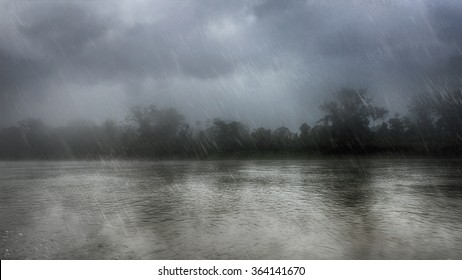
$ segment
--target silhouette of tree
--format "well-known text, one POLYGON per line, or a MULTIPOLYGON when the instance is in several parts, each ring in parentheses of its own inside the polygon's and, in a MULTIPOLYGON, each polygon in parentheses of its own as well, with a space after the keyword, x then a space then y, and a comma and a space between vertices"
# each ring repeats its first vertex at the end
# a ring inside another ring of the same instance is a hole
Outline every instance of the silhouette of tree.
POLYGON ((213 142, 216 146, 219 152, 224 153, 230 153, 235 152, 239 150, 245 150, 249 148, 250 136, 247 127, 241 123, 236 121, 228 122, 222 120, 218 118, 213 120, 213 124, 210 129, 210 133, 212 136, 213 142))
POLYGON ((372 120, 372 126, 373 128, 376 124, 375 123, 378 119, 382 120, 382 124, 384 123, 386 115, 390 112, 388 110, 382 107, 370 105, 369 108, 369 113, 372 120))
MULTIPOLYGON (((178 135, 183 124, 184 117, 173 108, 163 109, 158 109, 153 105, 145 107, 136 107, 132 108, 127 119, 134 123, 136 136, 135 142, 129 141, 136 154, 150 156, 163 156, 172 153, 178 147, 178 135)), ((131 137, 125 137, 129 139, 131 137)))
POLYGON ((293 140, 294 134, 286 127, 280 127, 273 131, 272 140, 273 144, 272 145, 274 150, 279 152, 280 151, 290 151, 292 147, 293 140))
POLYGON ((300 131, 299 140, 302 150, 307 151, 311 149, 312 149, 313 144, 312 141, 311 133, 310 135, 311 128, 307 123, 303 123, 299 128, 300 131))
POLYGON ((252 132, 251 135, 252 141, 254 146, 256 150, 261 151, 268 151, 271 149, 272 143, 272 134, 270 129, 266 129, 262 127, 260 127, 252 132))
POLYGON ((411 112, 411 116, 415 124, 416 134, 421 140, 426 141, 430 141, 434 136, 435 132, 435 128, 434 124, 437 118, 436 114, 435 99, 433 95, 427 94, 421 94, 413 97, 409 107, 409 111, 411 112))
POLYGON ((373 106, 372 101, 367 95, 366 90, 341 89, 335 96, 334 100, 324 103, 320 108, 327 114, 321 121, 331 128, 332 138, 335 144, 335 150, 342 151, 353 151, 355 152, 366 151, 366 147, 369 143, 371 137, 369 125, 371 119, 381 118, 386 113, 385 109, 373 106))
POLYGON ((17 159, 28 158, 29 154, 27 141, 23 130, 19 127, 8 127, 10 128, 3 129, 0 134, 0 157, 7 159, 17 159))
POLYGON ((321 108, 326 114, 313 128, 304 122, 299 128, 299 133, 293 133, 286 127, 280 127, 274 131, 261 127, 250 132, 247 126, 237 121, 225 121, 220 119, 208 120, 204 129, 194 133, 190 126, 184 122, 184 117, 173 108, 159 109, 152 105, 132 108, 123 124, 108 120, 100 124, 84 120, 74 120, 63 126, 53 128, 36 119, 21 120, 17 125, 0 130, 0 159, 22 159, 33 158, 42 159, 67 158, 145 157, 149 158, 168 157, 191 157, 202 158, 215 155, 247 154, 255 152, 339 153, 390 152, 429 154, 462 154, 462 93, 460 89, 438 94, 423 94, 414 96, 409 107, 410 117, 397 115, 386 121, 387 110, 374 104, 365 90, 342 89, 329 101, 322 104, 321 108))
POLYGON ((457 151, 461 152, 462 140, 462 90, 458 89, 442 94, 436 96, 435 109, 436 113, 439 118, 436 123, 439 133, 443 140, 450 150, 457 151))

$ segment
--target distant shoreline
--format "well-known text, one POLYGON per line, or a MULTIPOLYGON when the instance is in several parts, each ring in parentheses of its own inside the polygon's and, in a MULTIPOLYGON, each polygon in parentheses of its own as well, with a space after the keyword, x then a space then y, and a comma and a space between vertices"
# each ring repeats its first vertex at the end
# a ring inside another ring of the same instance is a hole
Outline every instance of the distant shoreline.
POLYGON ((146 162, 153 161, 199 161, 215 161, 238 160, 242 161, 269 160, 325 160, 358 159, 362 160, 386 158, 387 159, 462 159, 462 155, 458 154, 428 154, 406 153, 372 153, 356 154, 350 153, 312 154, 283 153, 285 154, 244 154, 222 155, 213 155, 199 158, 197 157, 179 157, 175 156, 165 157, 103 157, 96 158, 94 157, 84 158, 27 158, 17 159, 0 158, 0 162, 45 162, 60 161, 64 162, 73 161, 92 161, 96 162, 101 161, 125 161, 129 162, 134 161, 146 162))

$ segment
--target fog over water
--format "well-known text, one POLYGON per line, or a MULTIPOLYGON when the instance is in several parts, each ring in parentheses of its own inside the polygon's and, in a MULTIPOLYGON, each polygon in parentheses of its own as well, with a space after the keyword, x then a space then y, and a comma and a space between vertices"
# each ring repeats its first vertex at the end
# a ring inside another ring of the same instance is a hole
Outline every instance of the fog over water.
POLYGON ((284 125, 295 131, 303 121, 312 124, 320 118, 319 105, 340 87, 367 88, 376 101, 392 113, 405 111, 411 95, 460 87, 462 68, 462 2, 453 0, 429 0, 323 1, 313 0, 284 2, 278 1, 152 1, 139 0, 135 1, 1 1, 0 9, 0 127, 31 117, 39 118, 51 125, 61 124, 72 119, 87 119, 99 121, 109 118, 123 120, 129 108, 135 105, 154 104, 160 107, 175 107, 192 123, 218 117, 240 121, 254 127, 274 128, 284 125))

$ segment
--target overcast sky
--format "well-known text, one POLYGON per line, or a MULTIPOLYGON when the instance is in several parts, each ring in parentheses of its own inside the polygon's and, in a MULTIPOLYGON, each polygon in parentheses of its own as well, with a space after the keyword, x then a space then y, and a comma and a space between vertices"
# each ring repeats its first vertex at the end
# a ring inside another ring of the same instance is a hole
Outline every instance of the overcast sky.
POLYGON ((38 1, 0 1, 0 125, 10 125, 23 118, 36 117, 55 125, 74 119, 103 120, 107 118, 122 120, 130 107, 137 105, 155 104, 159 107, 176 107, 191 123, 217 117, 242 121, 253 127, 263 126, 273 128, 284 125, 294 130, 305 121, 312 124, 320 118, 319 105, 340 87, 367 88, 378 103, 394 111, 405 110, 410 95, 461 86, 462 62, 462 0, 381 0, 229 1, 174 1, 170 0, 90 1, 38 1))

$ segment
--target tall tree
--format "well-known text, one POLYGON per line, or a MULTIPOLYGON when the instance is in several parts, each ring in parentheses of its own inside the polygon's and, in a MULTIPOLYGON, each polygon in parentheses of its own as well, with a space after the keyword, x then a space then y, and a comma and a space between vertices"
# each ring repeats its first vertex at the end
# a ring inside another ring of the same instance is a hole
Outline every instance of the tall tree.
POLYGON ((306 151, 312 148, 312 138, 310 133, 311 129, 311 128, 307 123, 303 123, 299 128, 300 132, 299 139, 300 144, 303 150, 306 151))
POLYGON ((256 150, 261 151, 267 151, 271 149, 272 134, 270 129, 266 129, 262 127, 260 127, 252 132, 251 135, 252 141, 254 146, 256 150))
POLYGON ((344 89, 336 93, 334 100, 325 103, 320 107, 326 114, 322 120, 326 125, 331 127, 332 138, 335 144, 335 149, 339 151, 355 151, 353 152, 365 151, 367 145, 370 140, 370 129, 369 127, 370 121, 374 116, 371 112, 378 112, 378 109, 370 110, 373 108, 372 99, 368 97, 366 90, 344 89))
POLYGON ((136 146, 134 148, 137 154, 141 153, 152 156, 163 156, 171 153, 178 147, 178 135, 183 124, 184 117, 172 108, 162 109, 158 109, 153 105, 145 107, 133 107, 127 119, 135 124, 135 130, 138 136, 136 142, 131 144, 136 146))
POLYGON ((435 107, 435 111, 439 118, 437 122, 437 126, 439 130, 441 136, 447 141, 447 145, 460 150, 462 145, 462 89, 458 89, 443 94, 437 95, 437 99, 435 107))

